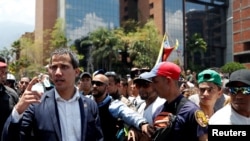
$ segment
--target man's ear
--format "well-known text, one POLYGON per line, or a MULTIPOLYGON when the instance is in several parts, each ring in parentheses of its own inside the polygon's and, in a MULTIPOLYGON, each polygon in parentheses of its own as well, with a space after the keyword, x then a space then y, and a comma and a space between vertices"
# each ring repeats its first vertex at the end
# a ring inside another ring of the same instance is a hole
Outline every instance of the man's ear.
POLYGON ((223 92, 223 88, 221 87, 219 91, 218 97, 220 98, 222 96, 223 92))
POLYGON ((76 75, 76 77, 79 76, 80 72, 81 72, 79 68, 77 68, 75 69, 76 75))

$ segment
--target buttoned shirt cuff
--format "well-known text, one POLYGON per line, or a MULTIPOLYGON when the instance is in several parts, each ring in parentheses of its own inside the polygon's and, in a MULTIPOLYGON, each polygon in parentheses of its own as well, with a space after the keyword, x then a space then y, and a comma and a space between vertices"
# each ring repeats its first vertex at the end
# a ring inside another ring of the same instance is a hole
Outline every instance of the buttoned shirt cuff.
POLYGON ((23 115, 23 113, 21 114, 18 113, 15 107, 14 107, 11 114, 12 116, 12 120, 11 118, 12 122, 17 123, 19 122, 23 115))

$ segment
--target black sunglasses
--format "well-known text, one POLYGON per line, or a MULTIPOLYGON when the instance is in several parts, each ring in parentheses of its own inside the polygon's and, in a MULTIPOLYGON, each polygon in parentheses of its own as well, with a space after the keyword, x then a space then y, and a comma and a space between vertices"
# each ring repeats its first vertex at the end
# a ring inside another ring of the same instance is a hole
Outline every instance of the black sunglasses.
POLYGON ((104 84, 103 82, 99 81, 92 81, 92 85, 101 86, 105 85, 104 84))

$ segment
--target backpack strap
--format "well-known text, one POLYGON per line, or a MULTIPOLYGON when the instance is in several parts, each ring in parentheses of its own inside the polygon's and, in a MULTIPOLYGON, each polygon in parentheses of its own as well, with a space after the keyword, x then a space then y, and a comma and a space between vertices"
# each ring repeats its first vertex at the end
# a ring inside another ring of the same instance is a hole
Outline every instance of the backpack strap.
POLYGON ((158 129, 158 132, 157 130, 155 135, 154 133, 153 140, 154 141, 163 141, 167 140, 168 136, 168 135, 171 131, 175 125, 176 117, 176 116, 182 107, 188 100, 187 98, 183 97, 182 97, 180 101, 176 107, 176 112, 171 119, 171 123, 170 126, 169 126, 165 128, 158 129))
POLYGON ((186 97, 182 97, 180 101, 177 106, 175 115, 177 115, 180 110, 182 107, 188 100, 186 97))

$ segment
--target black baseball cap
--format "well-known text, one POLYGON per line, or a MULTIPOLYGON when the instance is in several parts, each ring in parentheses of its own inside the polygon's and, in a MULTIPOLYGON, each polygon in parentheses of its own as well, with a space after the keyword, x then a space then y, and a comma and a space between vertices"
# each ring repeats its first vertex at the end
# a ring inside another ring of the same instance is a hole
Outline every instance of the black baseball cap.
POLYGON ((242 69, 235 71, 230 75, 229 80, 229 81, 226 85, 226 87, 230 87, 234 85, 234 83, 239 82, 241 82, 245 84, 250 86, 250 70, 246 69, 242 69))
POLYGON ((132 81, 135 83, 144 82, 142 81, 150 82, 151 84, 152 80, 153 79, 149 78, 146 77, 149 72, 145 72, 141 74, 140 73, 139 77, 136 78, 132 81))
POLYGON ((80 79, 84 77, 87 77, 92 78, 91 74, 88 72, 84 72, 80 75, 80 79))

